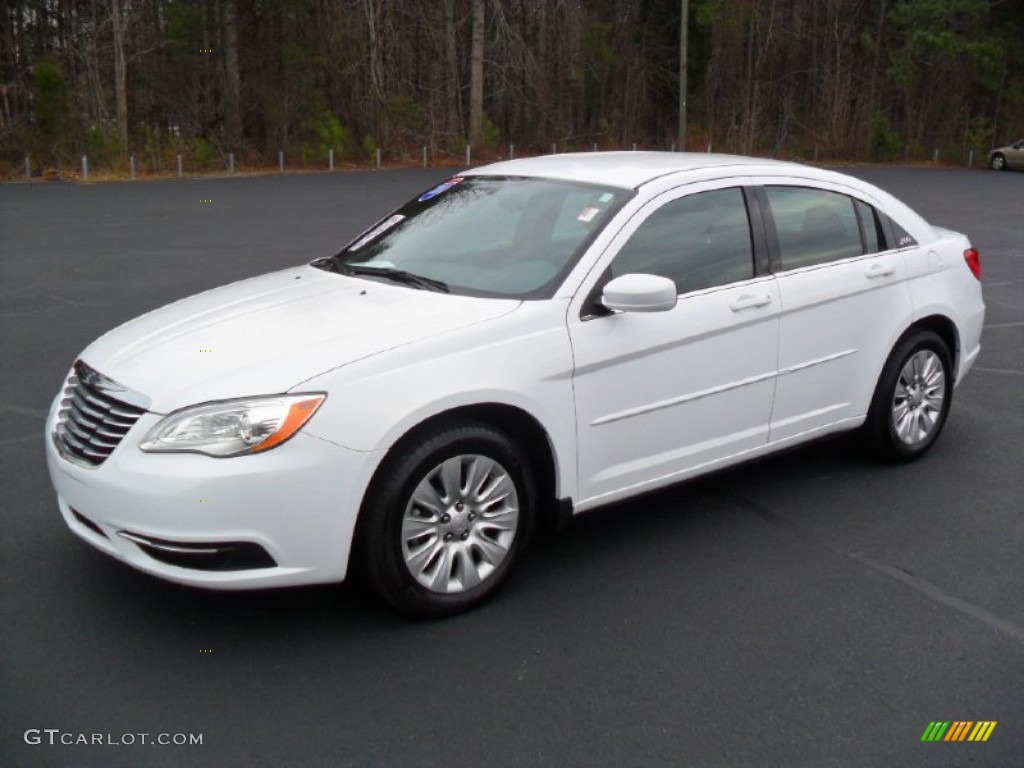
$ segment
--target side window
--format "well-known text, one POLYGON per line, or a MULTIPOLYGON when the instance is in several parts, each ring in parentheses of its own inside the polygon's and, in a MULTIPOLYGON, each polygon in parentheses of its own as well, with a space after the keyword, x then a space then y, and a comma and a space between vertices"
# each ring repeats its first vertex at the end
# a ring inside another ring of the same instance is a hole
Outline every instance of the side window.
POLYGON ((799 187, 767 186, 765 190, 778 237, 781 254, 781 267, 785 270, 826 263, 864 254, 857 216, 852 199, 844 195, 823 190, 799 187))
POLYGON ((742 191, 738 187, 690 195, 668 202, 648 217, 633 234, 617 255, 611 266, 612 277, 630 273, 645 273, 666 277, 675 281, 679 294, 753 278, 753 252, 748 215, 742 191))
POLYGON ((875 213, 875 209, 871 205, 855 199, 856 207, 864 243, 864 253, 869 254, 877 253, 884 250, 884 238, 881 234, 880 225, 875 213))

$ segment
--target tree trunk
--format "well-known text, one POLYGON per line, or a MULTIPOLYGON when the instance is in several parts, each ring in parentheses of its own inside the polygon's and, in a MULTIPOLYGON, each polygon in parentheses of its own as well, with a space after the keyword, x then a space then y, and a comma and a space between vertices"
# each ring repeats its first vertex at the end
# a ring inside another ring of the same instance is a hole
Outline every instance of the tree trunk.
POLYGON ((445 7, 445 55, 448 67, 448 80, 447 85, 449 114, 448 119, 448 132, 454 135, 465 136, 462 132, 462 94, 459 75, 456 33, 456 9, 454 0, 446 0, 445 7))
POLYGON ((226 76, 225 91, 225 130, 228 149, 238 150, 241 143, 241 119, 238 33, 236 0, 227 0, 225 7, 225 72, 226 76))
POLYGON ((861 136, 862 151, 866 154, 870 151, 875 121, 879 111, 879 96, 881 65, 881 55, 883 43, 887 0, 880 0, 875 32, 873 58, 871 68, 868 105, 864 113, 864 119, 861 136))
POLYGON ((472 146, 479 147, 482 142, 483 92, 483 72, 485 15, 484 0, 472 0, 472 27, 470 71, 470 112, 469 117, 470 135, 469 139, 472 146))
POLYGON ((126 158, 128 153, 128 116, 126 70, 126 65, 124 39, 124 20, 121 13, 120 0, 110 0, 110 10, 114 48, 115 90, 117 127, 121 154, 122 158, 126 158))
POLYGON ((680 40, 679 45, 680 56, 679 67, 678 125, 677 146, 678 151, 686 152, 687 88, 688 38, 688 0, 681 0, 680 40))

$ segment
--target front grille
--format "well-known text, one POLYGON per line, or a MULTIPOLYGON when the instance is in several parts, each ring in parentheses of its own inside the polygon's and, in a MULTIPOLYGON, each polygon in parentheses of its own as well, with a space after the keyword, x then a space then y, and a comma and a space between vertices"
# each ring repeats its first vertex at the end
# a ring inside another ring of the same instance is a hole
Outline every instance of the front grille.
POLYGON ((97 372, 81 361, 77 361, 67 381, 57 416, 54 438, 58 448, 66 458, 91 466, 98 466, 106 460, 135 423, 147 411, 148 399, 126 388, 97 372))

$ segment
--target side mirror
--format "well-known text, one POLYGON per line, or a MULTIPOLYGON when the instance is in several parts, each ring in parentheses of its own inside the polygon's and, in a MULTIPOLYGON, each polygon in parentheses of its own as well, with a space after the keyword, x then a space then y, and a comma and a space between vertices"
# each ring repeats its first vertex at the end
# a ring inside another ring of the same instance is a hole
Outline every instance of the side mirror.
POLYGON ((655 312, 671 310, 676 306, 678 294, 676 284, 668 278, 647 274, 626 274, 614 279, 604 286, 601 302, 608 309, 621 312, 655 312))

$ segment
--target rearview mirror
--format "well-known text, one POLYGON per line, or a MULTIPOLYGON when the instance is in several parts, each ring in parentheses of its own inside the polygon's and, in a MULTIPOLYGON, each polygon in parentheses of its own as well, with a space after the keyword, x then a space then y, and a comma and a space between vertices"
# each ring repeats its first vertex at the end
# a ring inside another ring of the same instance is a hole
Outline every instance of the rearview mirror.
POLYGON ((659 312, 673 309, 677 302, 677 288, 673 281, 664 277, 647 274, 626 274, 614 279, 604 286, 601 302, 608 309, 621 312, 659 312))

